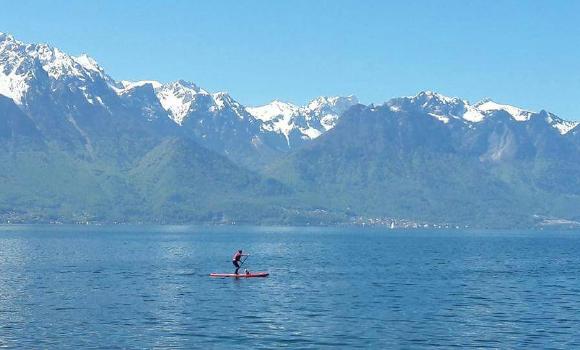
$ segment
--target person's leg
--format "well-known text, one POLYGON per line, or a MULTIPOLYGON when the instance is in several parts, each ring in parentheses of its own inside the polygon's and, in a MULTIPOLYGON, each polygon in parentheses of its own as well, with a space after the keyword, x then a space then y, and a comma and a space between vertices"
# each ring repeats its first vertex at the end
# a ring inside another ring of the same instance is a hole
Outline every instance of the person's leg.
POLYGON ((233 265, 236 267, 235 272, 235 274, 239 274, 238 273, 240 266, 238 262, 239 261, 233 261, 233 265))

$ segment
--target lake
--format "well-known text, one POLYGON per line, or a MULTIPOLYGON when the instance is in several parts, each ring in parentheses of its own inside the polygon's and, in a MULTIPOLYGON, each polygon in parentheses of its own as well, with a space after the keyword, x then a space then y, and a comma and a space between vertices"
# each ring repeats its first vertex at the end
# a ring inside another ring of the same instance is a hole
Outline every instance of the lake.
POLYGON ((383 229, 255 227, 145 226, 0 226, 0 347, 39 348, 273 348, 443 348, 576 348, 580 346, 580 231, 403 231, 383 229), (233 272, 231 257, 239 247, 252 254, 244 266, 251 271, 268 271, 270 277, 249 279, 216 279, 207 277, 210 272, 233 272))

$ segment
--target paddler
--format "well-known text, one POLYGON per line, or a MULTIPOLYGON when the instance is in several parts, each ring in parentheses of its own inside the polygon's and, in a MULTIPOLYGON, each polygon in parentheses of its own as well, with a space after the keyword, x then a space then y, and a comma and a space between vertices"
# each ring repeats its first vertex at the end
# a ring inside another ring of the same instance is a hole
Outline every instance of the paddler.
POLYGON ((235 272, 235 274, 238 274, 238 271, 241 266, 240 263, 241 258, 244 256, 249 256, 249 254, 243 254, 243 252, 240 248, 234 255, 232 259, 232 262, 235 267, 236 267, 235 272))

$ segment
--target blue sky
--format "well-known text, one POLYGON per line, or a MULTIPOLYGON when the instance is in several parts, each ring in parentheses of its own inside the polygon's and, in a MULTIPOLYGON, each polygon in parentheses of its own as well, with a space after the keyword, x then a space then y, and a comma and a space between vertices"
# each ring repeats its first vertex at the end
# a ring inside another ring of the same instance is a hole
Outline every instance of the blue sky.
POLYGON ((154 79, 166 82, 181 79, 190 80, 211 91, 227 91, 243 104, 252 105, 264 104, 275 98, 302 104, 316 96, 356 94, 363 103, 380 103, 394 96, 412 95, 422 90, 434 90, 447 95, 463 97, 473 102, 485 97, 534 110, 547 109, 567 119, 580 120, 580 1, 345 1, 304 0, 290 1, 128 1, 20 1, 4 2, 0 14, 0 31, 7 32, 26 42, 46 42, 72 54, 89 53, 116 79, 154 79))

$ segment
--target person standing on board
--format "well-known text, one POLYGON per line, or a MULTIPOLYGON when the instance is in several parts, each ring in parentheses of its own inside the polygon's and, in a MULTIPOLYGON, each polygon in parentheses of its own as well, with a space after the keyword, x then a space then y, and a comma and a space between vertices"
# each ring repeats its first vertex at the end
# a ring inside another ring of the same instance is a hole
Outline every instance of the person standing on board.
POLYGON ((242 256, 249 256, 249 254, 243 254, 242 250, 241 249, 237 252, 235 253, 232 259, 232 262, 235 267, 236 267, 235 272, 235 274, 238 274, 238 271, 241 265, 240 266, 240 261, 242 256))

